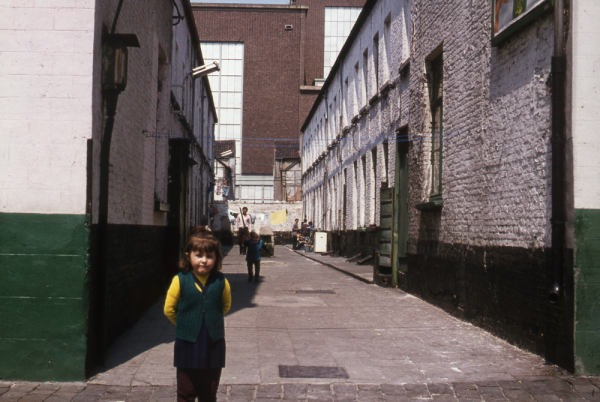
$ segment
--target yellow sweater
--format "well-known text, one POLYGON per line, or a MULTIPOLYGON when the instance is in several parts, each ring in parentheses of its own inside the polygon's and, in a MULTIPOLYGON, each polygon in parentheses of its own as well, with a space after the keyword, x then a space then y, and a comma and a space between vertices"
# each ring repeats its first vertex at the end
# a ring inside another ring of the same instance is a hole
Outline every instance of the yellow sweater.
MULTIPOLYGON (((177 307, 181 293, 179 279, 177 275, 173 279, 173 280, 167 293, 164 309, 164 313, 171 322, 176 325, 177 307)), ((226 314, 230 310, 231 304, 231 295, 230 286, 226 278, 222 296, 223 314, 226 314)), ((195 275, 197 279, 201 282, 203 286, 205 285, 209 275, 201 276, 195 275)), ((198 291, 202 292, 201 288, 196 284, 198 291)))

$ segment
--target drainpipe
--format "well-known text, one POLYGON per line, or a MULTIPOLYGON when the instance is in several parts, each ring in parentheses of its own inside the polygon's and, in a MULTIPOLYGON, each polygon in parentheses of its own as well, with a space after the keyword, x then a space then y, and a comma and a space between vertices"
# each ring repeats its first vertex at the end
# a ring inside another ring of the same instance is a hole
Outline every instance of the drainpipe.
POLYGON ((553 282, 549 297, 551 302, 556 303, 561 299, 563 283, 565 245, 566 239, 566 194, 565 190, 566 178, 566 154, 565 150, 566 138, 566 89, 566 54, 564 46, 564 0, 555 0, 554 11, 554 54, 552 58, 552 136, 551 140, 552 146, 552 216, 551 220, 552 230, 551 245, 553 282))

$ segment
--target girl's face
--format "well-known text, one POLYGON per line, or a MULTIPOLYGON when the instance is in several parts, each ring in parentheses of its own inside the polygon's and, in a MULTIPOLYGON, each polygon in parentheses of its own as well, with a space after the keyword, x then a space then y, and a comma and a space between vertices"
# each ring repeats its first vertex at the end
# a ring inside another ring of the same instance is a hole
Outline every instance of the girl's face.
POLYGON ((251 239, 253 243, 257 243, 259 240, 259 235, 257 234, 253 234, 251 237, 251 239))
POLYGON ((192 251, 187 257, 190 262, 192 268, 192 272, 197 275, 202 276, 208 275, 212 269, 216 261, 216 257, 214 253, 202 253, 199 251, 192 251))

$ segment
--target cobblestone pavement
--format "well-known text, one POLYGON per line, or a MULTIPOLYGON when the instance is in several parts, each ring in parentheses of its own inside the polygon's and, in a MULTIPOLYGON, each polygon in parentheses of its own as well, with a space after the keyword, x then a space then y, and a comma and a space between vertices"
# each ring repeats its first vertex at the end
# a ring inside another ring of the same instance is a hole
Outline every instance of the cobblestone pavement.
MULTIPOLYGON (((244 258, 233 251, 226 257, 223 270, 232 286, 233 306, 226 318, 227 360, 221 381, 218 401, 424 401, 567 401, 600 400, 600 381, 598 377, 575 377, 535 355, 525 352, 398 289, 385 289, 351 276, 283 247, 277 247, 275 258, 263 260, 260 283, 248 283, 244 258)), ((172 366, 174 327, 162 314, 162 301, 160 301, 111 347, 106 362, 87 383, 37 383, 0 381, 0 401, 42 402, 143 401, 175 401, 175 370, 172 366)))
MULTIPOLYGON (((518 381, 489 381, 485 382, 410 384, 399 385, 391 384, 356 384, 342 383, 320 384, 291 383, 287 384, 257 384, 221 385, 217 401, 239 402, 264 401, 305 401, 315 402, 326 401, 337 402, 360 401, 493 401, 600 401, 600 381, 596 378, 549 378, 536 380, 518 381)), ((0 401, 41 402, 70 402, 123 401, 132 402, 161 401, 168 402, 175 401, 175 386, 114 386, 79 383, 21 383, 0 382, 0 401)))

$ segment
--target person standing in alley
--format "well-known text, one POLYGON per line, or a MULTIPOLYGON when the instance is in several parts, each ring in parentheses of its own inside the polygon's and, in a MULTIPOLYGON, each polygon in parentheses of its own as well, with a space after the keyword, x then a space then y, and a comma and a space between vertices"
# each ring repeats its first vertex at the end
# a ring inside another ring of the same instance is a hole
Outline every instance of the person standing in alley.
POLYGON ((266 246, 260 238, 257 232, 252 231, 250 235, 250 239, 246 242, 247 252, 246 259, 247 263, 248 275, 248 282, 251 282, 254 278, 254 282, 259 282, 260 274, 261 249, 264 249, 270 256, 270 252, 266 246), (254 267, 254 274, 253 271, 253 265, 254 267))
POLYGON ((231 295, 229 283, 221 272, 223 258, 219 242, 206 227, 198 227, 193 230, 184 250, 184 257, 180 262, 181 273, 174 277, 165 300, 164 313, 171 322, 176 325, 176 337, 174 347, 174 365, 177 369, 177 402, 193 402, 197 397, 199 402, 216 402, 221 373, 225 363, 224 315, 228 312, 231 306, 231 295))
POLYGON ((305 238, 310 236, 310 227, 308 223, 307 225, 307 219, 304 219, 303 223, 302 223, 300 232, 301 236, 305 238))
POLYGON ((298 222, 299 224, 299 219, 295 218, 295 223, 293 224, 291 233, 292 237, 292 250, 296 250, 297 246, 297 237, 299 233, 299 229, 298 222))
POLYGON ((237 234, 238 240, 238 244, 240 248, 240 255, 245 255, 246 253, 245 244, 248 239, 248 235, 251 228, 252 221, 251 216, 248 212, 248 207, 243 207, 240 214, 236 217, 235 224, 235 229, 237 234))

